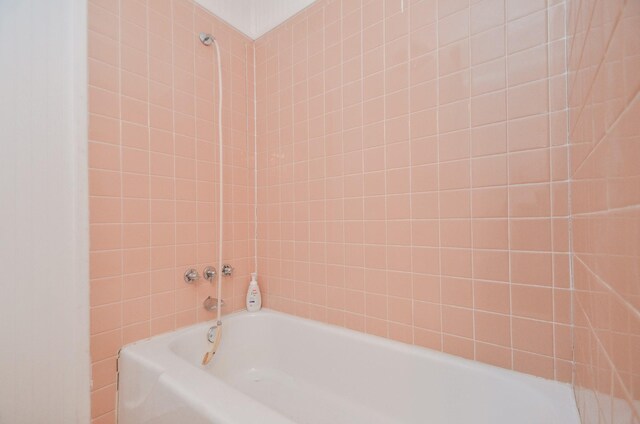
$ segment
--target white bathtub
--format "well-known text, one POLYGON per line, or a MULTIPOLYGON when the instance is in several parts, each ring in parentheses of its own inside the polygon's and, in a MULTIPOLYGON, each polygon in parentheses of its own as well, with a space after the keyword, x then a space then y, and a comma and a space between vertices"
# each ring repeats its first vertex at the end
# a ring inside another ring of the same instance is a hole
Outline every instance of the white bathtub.
POLYGON ((449 355, 267 310, 256 313, 237 313, 224 318, 224 332, 219 350, 210 364, 204 367, 199 364, 207 347, 206 333, 210 323, 194 326, 125 347, 119 358, 119 424, 165 423, 169 424, 224 423, 387 424, 391 423, 558 424, 578 424, 579 420, 570 386, 462 359, 449 355))

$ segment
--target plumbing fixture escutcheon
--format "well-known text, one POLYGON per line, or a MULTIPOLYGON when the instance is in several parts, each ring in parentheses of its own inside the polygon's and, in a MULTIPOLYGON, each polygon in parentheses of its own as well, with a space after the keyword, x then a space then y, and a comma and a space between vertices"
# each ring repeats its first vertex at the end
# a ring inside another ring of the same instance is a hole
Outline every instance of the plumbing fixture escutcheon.
POLYGON ((199 280, 200 277, 196 269, 191 268, 184 272, 184 279, 187 284, 191 284, 199 280))
POLYGON ((203 271, 203 277, 208 281, 212 283, 215 278, 217 273, 215 268, 211 266, 206 266, 203 271))
MULTIPOLYGON (((217 298, 213 298, 209 296, 204 300, 203 304, 204 308, 208 311, 213 311, 217 309, 217 302, 218 302, 217 298)), ((224 300, 221 300, 221 306, 225 306, 225 304, 224 300)))
POLYGON ((225 276, 231 276, 234 269, 233 267, 232 267, 228 264, 224 264, 222 267, 222 275, 225 276))

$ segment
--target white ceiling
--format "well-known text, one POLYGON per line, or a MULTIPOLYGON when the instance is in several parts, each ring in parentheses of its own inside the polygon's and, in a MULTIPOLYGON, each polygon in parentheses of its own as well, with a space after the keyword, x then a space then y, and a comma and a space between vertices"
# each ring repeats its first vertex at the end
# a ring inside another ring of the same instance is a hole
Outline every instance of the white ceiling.
POLYGON ((251 38, 256 39, 308 6, 316 0, 196 0, 196 2, 234 27, 251 38))

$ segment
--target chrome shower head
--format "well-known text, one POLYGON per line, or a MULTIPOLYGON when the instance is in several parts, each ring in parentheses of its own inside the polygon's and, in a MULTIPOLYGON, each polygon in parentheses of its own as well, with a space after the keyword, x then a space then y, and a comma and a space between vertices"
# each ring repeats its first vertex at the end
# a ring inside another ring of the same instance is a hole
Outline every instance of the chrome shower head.
POLYGON ((199 34, 199 37, 201 41, 204 45, 209 46, 213 43, 214 39, 214 37, 210 34, 202 32, 202 33, 199 34))

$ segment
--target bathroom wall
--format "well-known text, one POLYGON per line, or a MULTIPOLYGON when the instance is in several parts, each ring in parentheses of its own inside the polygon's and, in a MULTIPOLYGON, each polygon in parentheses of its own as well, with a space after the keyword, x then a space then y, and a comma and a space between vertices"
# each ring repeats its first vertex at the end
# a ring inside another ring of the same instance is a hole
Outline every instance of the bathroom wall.
POLYGON ((640 422, 640 227, 640 59, 640 1, 599 1, 569 0, 568 4, 569 128, 571 151, 571 201, 573 236, 573 264, 575 293, 573 307, 575 318, 576 397, 581 415, 585 423, 617 423, 640 422))
POLYGON ((218 89, 213 47, 204 47, 197 38, 200 31, 214 33, 222 48, 225 205, 224 259, 235 268, 234 276, 223 283, 223 297, 227 303, 225 313, 240 308, 244 303, 249 271, 254 268, 253 228, 254 156, 253 97, 253 47, 251 41, 188 0, 89 0, 89 109, 91 336, 91 355, 93 367, 92 416, 94 423, 113 423, 116 388, 116 355, 122 345, 159 333, 215 317, 203 309, 202 302, 208 295, 215 296, 215 287, 204 280, 189 286, 183 280, 184 271, 194 266, 201 274, 204 265, 217 266, 218 212, 217 98, 214 91, 218 89))
POLYGON ((638 1, 567 0, 553 0, 320 0, 254 43, 188 0, 89 0, 89 139, 91 251, 91 354, 93 365, 92 414, 94 423, 114 422, 115 358, 121 345, 213 317, 201 308, 202 300, 216 291, 205 281, 189 287, 181 279, 186 268, 217 264, 217 153, 214 52, 197 41, 199 31, 213 32, 223 49, 225 160, 225 260, 236 267, 235 276, 222 285, 228 312, 242 308, 249 274, 256 264, 267 307, 549 378, 572 382, 572 341, 575 345, 577 401, 585 422, 631 422, 640 380, 634 358, 640 356, 638 296, 640 239, 638 111, 638 1), (254 249, 254 140, 257 147, 257 253, 254 249), (570 260, 573 265, 575 296, 570 290, 570 260))
POLYGON ((87 159, 87 70, 86 59, 87 37, 86 3, 70 0, 53 2, 0 1, 0 92, 2 96, 0 107, 0 264, 7 274, 0 283, 0 423, 21 424, 43 423, 60 424, 89 422, 90 363, 89 358, 89 322, 87 159))
POLYGON ((509 0, 321 0, 256 41, 258 185, 258 269, 267 307, 549 378, 571 382, 571 302, 569 277, 568 194, 564 2, 509 0))

